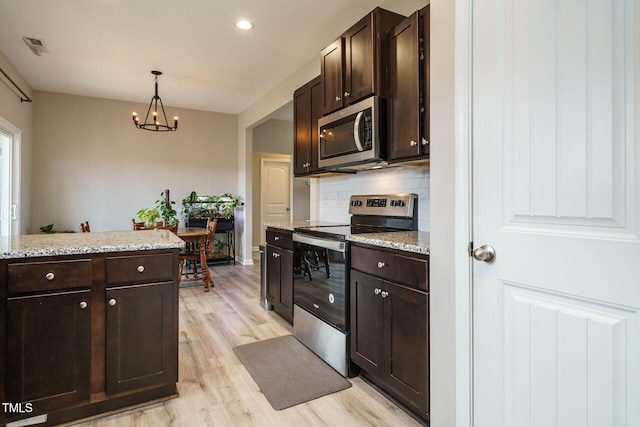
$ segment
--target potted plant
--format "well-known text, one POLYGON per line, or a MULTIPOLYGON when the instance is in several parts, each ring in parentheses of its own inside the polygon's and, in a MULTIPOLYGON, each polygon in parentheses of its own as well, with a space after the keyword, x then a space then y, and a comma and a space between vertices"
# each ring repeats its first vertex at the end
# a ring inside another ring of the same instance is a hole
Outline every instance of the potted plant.
POLYGON ((213 197, 214 201, 218 208, 218 217, 222 218, 229 219, 234 216, 234 210, 238 207, 244 205, 244 202, 240 202, 239 198, 233 197, 232 193, 225 193, 222 195, 213 197))
POLYGON ((159 212, 159 217, 162 218, 166 226, 174 226, 178 221, 177 215, 177 211, 172 207, 176 202, 169 200, 169 191, 168 189, 160 193, 161 198, 156 201, 156 205, 155 209, 159 212))
POLYGON ((222 240, 218 239, 214 239, 212 243, 212 252, 211 257, 214 259, 222 259, 226 258, 227 255, 225 249, 227 245, 225 244, 227 243, 222 240))
POLYGON ((141 208, 137 213, 138 218, 145 222, 148 227, 152 227, 156 226, 156 220, 160 217, 160 213, 157 207, 149 209, 145 208, 141 208))

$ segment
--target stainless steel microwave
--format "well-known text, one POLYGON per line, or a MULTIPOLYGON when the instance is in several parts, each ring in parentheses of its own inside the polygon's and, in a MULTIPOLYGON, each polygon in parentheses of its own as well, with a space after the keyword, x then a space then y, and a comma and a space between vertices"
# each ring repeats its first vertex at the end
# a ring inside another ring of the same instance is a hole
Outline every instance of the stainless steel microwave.
POLYGON ((318 119, 319 145, 319 166, 329 170, 352 169, 361 169, 371 167, 386 162, 386 128, 385 99, 373 96, 318 119))

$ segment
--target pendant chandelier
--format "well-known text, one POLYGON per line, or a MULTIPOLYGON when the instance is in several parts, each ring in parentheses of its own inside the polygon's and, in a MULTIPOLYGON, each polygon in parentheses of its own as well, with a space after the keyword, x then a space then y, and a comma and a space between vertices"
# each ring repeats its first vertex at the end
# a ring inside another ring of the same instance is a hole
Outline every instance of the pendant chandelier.
POLYGON ((136 112, 133 112, 132 116, 134 123, 137 128, 152 131, 159 132, 176 131, 178 126, 178 117, 174 117, 174 125, 170 127, 168 122, 162 101, 158 94, 158 76, 163 73, 155 70, 150 72, 154 75, 155 85, 155 94, 152 98, 143 124, 142 125, 136 112), (164 124, 159 121, 164 117, 164 124), (151 121, 149 121, 150 112, 152 114, 151 121), (158 117, 161 112, 162 117, 158 117), (158 103, 160 107, 158 111, 158 103))

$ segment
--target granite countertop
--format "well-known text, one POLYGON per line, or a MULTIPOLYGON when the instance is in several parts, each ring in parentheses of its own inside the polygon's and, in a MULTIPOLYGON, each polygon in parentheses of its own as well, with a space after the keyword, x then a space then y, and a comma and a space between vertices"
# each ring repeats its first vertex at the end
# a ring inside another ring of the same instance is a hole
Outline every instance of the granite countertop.
POLYGON ((282 229, 292 231, 296 228, 326 227, 333 226, 341 226, 350 225, 347 223, 331 222, 327 221, 309 220, 304 221, 288 221, 270 222, 266 222, 263 224, 267 227, 282 229))
POLYGON ((430 233, 418 231, 401 231, 399 232, 376 233, 354 234, 349 235, 345 238, 349 241, 367 244, 374 246, 396 249, 416 253, 430 255, 430 233))
POLYGON ((12 236, 0 236, 0 259, 21 258, 33 257, 115 252, 177 248, 184 248, 184 241, 168 230, 150 230, 146 231, 121 231, 78 233, 35 234, 12 236))

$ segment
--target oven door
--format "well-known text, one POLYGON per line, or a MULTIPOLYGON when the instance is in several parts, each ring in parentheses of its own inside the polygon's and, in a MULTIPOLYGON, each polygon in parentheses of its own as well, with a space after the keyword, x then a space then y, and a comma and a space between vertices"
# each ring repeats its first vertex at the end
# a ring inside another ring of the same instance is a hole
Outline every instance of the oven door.
POLYGON ((348 288, 349 280, 348 273, 349 269, 348 260, 348 244, 341 241, 308 236, 303 234, 293 233, 294 247, 294 304, 302 308, 342 331, 347 331, 349 293, 348 288))

